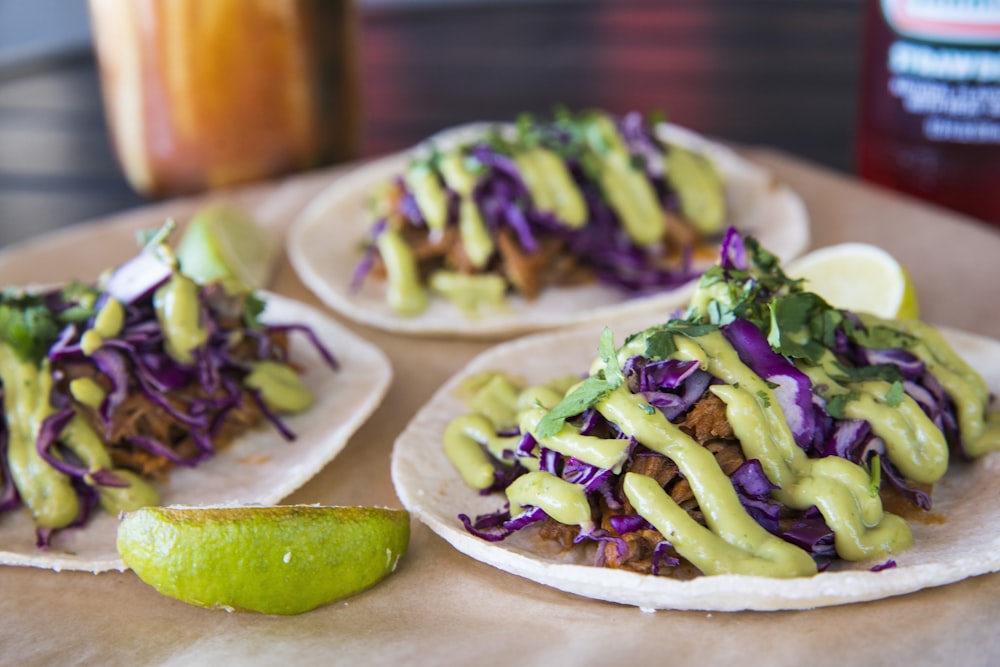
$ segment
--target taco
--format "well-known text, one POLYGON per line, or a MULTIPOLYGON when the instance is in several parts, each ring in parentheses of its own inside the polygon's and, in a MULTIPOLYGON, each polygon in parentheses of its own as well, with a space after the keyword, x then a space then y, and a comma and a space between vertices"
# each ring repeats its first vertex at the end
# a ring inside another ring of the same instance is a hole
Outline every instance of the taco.
POLYGON ((696 278, 714 259, 723 230, 733 224, 763 239, 785 260, 804 249, 808 237, 806 211, 796 196, 766 172, 723 147, 676 126, 644 119, 637 112, 620 117, 594 111, 573 114, 564 112, 544 121, 525 116, 516 124, 476 124, 436 135, 411 151, 364 166, 335 183, 315 200, 294 224, 289 237, 289 258, 305 284, 330 306, 354 319, 396 332, 461 336, 494 336, 612 317, 654 304, 670 309, 683 303, 696 278))
POLYGON ((118 512, 162 504, 275 503, 299 487, 334 457, 383 396, 391 373, 385 356, 317 312, 297 302, 218 281, 198 284, 183 272, 166 241, 169 225, 148 242, 140 254, 94 283, 33 290, 8 288, 0 296, 0 369, 4 406, 0 436, 0 564, 97 571, 124 567, 114 550, 118 512))
POLYGON ((1000 383, 1000 343, 956 332, 940 332, 916 320, 886 320, 834 308, 784 274, 778 262, 753 239, 730 233, 723 243, 721 262, 701 278, 687 310, 629 336, 617 347, 610 329, 603 330, 588 374, 578 372, 594 352, 595 329, 526 338, 492 349, 443 387, 396 441, 391 474, 405 506, 460 550, 503 569, 577 594, 649 608, 726 610, 804 608, 881 598, 1000 569, 996 543, 1000 518, 992 508, 1000 497, 995 457, 984 456, 1000 447, 1000 414, 990 400, 1000 383))

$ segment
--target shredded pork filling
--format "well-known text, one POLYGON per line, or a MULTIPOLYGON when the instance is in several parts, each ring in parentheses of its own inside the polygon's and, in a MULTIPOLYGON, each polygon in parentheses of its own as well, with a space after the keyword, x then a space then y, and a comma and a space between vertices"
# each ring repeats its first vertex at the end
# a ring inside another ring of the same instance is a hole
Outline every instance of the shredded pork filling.
MULTIPOLYGON (((598 556, 606 567, 632 571, 644 574, 657 573, 679 579, 690 579, 700 573, 671 547, 660 547, 660 553, 656 553, 657 547, 666 540, 656 529, 650 527, 619 534, 612 524, 612 517, 632 515, 636 513, 622 491, 621 482, 628 471, 653 478, 690 516, 704 526, 705 520, 689 484, 674 463, 664 456, 639 446, 624 466, 614 495, 624 500, 620 508, 611 508, 604 497, 593 505, 594 521, 614 539, 602 542, 598 548, 603 552, 598 556)), ((726 407, 722 400, 707 391, 677 423, 678 427, 711 452, 724 473, 730 477, 747 461, 726 417, 726 407)), ((881 497, 886 509, 910 519, 931 523, 937 522, 936 515, 920 508, 909 498, 887 483, 882 486, 881 497)), ((538 534, 541 539, 554 542, 564 549, 572 549, 580 530, 579 526, 562 524, 547 518, 541 523, 538 534)), ((782 507, 779 520, 782 530, 788 530, 807 513, 782 507)))
MULTIPOLYGON (((147 478, 164 479, 176 463, 165 456, 149 451, 135 442, 134 438, 149 438, 167 447, 181 460, 193 460, 200 452, 189 425, 158 405, 136 386, 135 371, 128 360, 131 382, 127 395, 114 411, 109 430, 95 408, 77 402, 74 406, 88 421, 95 432, 101 434, 115 467, 125 468, 147 478)), ((238 401, 225 401, 228 392, 222 387, 216 387, 211 393, 196 380, 163 398, 180 414, 187 414, 191 404, 214 405, 209 399, 220 399, 214 404, 220 407, 205 416, 207 422, 213 425, 211 432, 213 449, 222 450, 242 434, 260 425, 265 416, 258 403, 245 389, 241 388, 238 401)), ((55 363, 53 369, 65 391, 74 379, 87 377, 94 380, 106 391, 112 391, 112 382, 92 364, 77 362, 55 363)), ((256 344, 245 340, 233 347, 232 356, 250 361, 257 360, 256 344)), ((282 356, 287 356, 287 335, 283 332, 269 332, 268 336, 274 349, 282 356)))
MULTIPOLYGON (((449 224, 442 232, 432 233, 427 226, 409 223, 401 208, 405 199, 402 186, 397 184, 396 191, 386 197, 396 207, 388 216, 391 225, 399 231, 417 263, 421 282, 425 284, 435 271, 444 270, 470 275, 496 273, 504 278, 510 290, 532 300, 548 286, 566 287, 590 283, 597 279, 586 258, 575 256, 565 239, 540 229, 533 229, 532 233, 538 247, 530 250, 524 247, 516 233, 507 226, 495 231, 496 251, 486 266, 477 269, 468 257, 457 226, 449 224)), ((651 265, 664 270, 676 269, 683 263, 685 250, 693 251, 698 260, 715 253, 714 245, 708 244, 682 217, 663 211, 668 220, 658 259, 647 258, 651 265)), ((386 279, 387 273, 382 257, 376 252, 370 272, 372 276, 382 280, 386 279)))

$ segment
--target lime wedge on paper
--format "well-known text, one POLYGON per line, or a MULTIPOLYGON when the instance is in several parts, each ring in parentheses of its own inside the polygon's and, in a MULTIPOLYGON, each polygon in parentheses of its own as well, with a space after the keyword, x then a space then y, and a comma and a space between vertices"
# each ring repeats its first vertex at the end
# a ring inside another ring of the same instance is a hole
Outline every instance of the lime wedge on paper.
POLYGON ((149 507, 125 514, 118 528, 117 547, 122 560, 143 580, 161 593, 197 606, 284 615, 298 614, 369 588, 392 572, 407 549, 409 540, 409 514, 404 510, 364 507, 327 507, 296 505, 267 507, 256 506, 187 508, 173 507, 149 507))
POLYGON ((273 274, 278 256, 276 244, 266 231, 246 213, 233 205, 220 203, 210 205, 197 212, 188 225, 175 251, 183 273, 200 284, 220 279, 232 291, 242 292, 255 290, 265 287, 273 274))
POLYGON ((919 306, 915 288, 906 270, 890 253, 876 246, 863 243, 845 243, 816 250, 791 263, 788 268, 788 276, 806 279, 804 287, 818 294, 835 307, 848 310, 871 313, 881 317, 906 319, 919 317, 919 306))

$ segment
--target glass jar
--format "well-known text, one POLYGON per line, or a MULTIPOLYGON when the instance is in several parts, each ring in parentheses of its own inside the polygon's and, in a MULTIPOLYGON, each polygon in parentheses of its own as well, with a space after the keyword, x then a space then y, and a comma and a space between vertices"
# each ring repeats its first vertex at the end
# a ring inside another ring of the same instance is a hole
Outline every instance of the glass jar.
POLYGON ((157 197, 190 193, 317 167, 357 156, 359 141, 358 18, 352 0, 89 0, 106 116, 118 159, 130 184, 143 195, 157 197))

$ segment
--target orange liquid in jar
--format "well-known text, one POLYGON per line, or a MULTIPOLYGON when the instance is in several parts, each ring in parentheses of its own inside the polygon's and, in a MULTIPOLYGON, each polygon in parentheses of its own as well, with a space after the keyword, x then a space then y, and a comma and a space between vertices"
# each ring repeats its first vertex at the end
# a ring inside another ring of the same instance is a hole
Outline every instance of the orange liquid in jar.
POLYGON ((868 0, 866 7, 861 100, 857 146, 857 168, 863 178, 995 224, 1000 225, 1000 2, 976 0, 868 0))
POLYGON ((89 0, 100 68, 106 114, 117 154, 126 176, 137 191, 152 197, 195 192, 311 168, 357 156, 359 140, 359 103, 356 54, 356 16, 351 0, 89 0))

